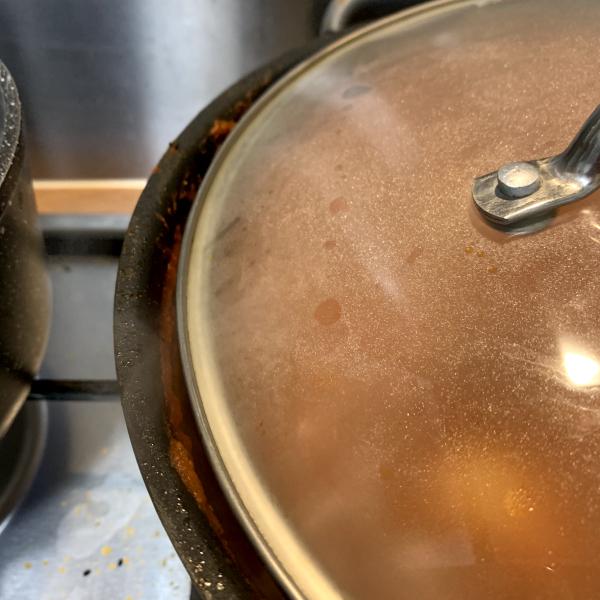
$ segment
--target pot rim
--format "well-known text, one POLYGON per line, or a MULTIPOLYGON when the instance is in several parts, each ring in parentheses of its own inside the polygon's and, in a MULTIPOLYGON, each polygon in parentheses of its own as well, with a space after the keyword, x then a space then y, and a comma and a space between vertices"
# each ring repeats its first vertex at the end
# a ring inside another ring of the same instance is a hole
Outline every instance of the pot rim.
MULTIPOLYGON (((115 292, 114 321, 115 359, 124 415, 137 462, 154 505, 166 531, 200 595, 224 598, 243 598, 255 595, 253 586, 246 577, 255 573, 245 572, 231 559, 219 534, 213 528, 170 460, 168 428, 165 405, 166 383, 160 374, 161 356, 159 333, 162 287, 166 247, 156 241, 169 236, 175 222, 184 225, 189 217, 186 209, 185 216, 175 217, 174 203, 187 206, 188 201, 179 202, 179 193, 187 184, 187 177, 203 177, 205 171, 189 171, 195 163, 214 160, 212 155, 204 157, 201 142, 208 137, 215 121, 233 119, 238 104, 248 102, 255 103, 264 90, 302 60, 329 42, 333 38, 317 38, 268 62, 242 77, 201 109, 168 147, 150 176, 131 217, 120 258, 115 292), (206 588, 206 582, 218 577, 224 589, 206 588), (150 375, 139 378, 142 371, 150 375)), ((179 371, 179 359, 174 370, 179 371)))

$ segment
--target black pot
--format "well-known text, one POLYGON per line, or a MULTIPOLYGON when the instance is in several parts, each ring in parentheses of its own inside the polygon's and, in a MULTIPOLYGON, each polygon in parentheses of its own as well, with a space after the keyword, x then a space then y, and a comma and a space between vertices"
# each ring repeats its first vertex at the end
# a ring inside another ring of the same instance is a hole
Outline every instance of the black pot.
POLYGON ((0 61, 0 284, 2 292, 0 296, 0 438, 6 432, 27 396, 31 382, 39 369, 47 342, 50 318, 50 289, 45 264, 43 241, 38 225, 36 210, 31 181, 26 164, 22 126, 21 108, 15 84, 6 67, 0 61))
POLYGON ((117 372, 127 427, 142 475, 164 527, 189 573, 196 588, 212 598, 266 597, 281 598, 283 594, 249 541, 224 497, 198 434, 189 403, 181 365, 175 320, 175 279, 182 233, 197 191, 217 149, 226 136, 228 127, 237 120, 260 94, 299 61, 323 45, 325 41, 320 39, 316 44, 290 54, 251 74, 233 86, 202 111, 170 146, 155 169, 137 205, 124 241, 117 279, 114 330, 117 372), (181 467, 188 461, 187 475, 181 476, 181 467))

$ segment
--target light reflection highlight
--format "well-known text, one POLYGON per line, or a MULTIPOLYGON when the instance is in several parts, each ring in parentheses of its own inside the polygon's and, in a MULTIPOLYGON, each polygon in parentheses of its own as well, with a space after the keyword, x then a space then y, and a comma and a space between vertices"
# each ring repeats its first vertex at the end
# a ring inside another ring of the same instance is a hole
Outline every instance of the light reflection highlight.
POLYGON ((565 372, 570 382, 574 385, 580 387, 594 385, 600 383, 600 366, 597 360, 583 354, 567 351, 563 355, 563 364, 565 372))

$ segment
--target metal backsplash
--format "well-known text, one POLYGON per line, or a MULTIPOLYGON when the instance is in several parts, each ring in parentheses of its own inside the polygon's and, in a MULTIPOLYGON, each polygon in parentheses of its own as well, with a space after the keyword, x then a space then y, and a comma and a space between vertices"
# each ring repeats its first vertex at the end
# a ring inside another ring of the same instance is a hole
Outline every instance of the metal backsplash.
POLYGON ((18 0, 0 0, 0 58, 8 65, 19 87, 27 121, 29 149, 34 176, 38 178, 64 178, 145 177, 170 140, 176 136, 193 116, 217 94, 248 71, 317 35, 327 0, 18 0))

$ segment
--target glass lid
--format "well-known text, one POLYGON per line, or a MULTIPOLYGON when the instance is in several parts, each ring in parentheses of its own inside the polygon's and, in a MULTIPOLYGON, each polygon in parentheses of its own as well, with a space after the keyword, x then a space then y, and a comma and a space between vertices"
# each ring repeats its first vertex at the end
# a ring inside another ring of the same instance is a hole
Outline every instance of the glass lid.
POLYGON ((196 416, 221 481, 246 528, 291 596, 313 598, 419 599, 600 598, 600 199, 594 174, 573 171, 570 157, 583 157, 592 165, 599 146, 594 120, 580 136, 585 148, 562 154, 600 100, 600 4, 594 0, 434 2, 348 35, 303 64, 272 88, 239 123, 221 150, 202 187, 187 228, 178 289, 183 358, 196 416), (531 219, 501 229, 490 215, 504 201, 511 210, 521 206, 531 219), (480 192, 494 196, 489 215, 475 197, 480 192))

